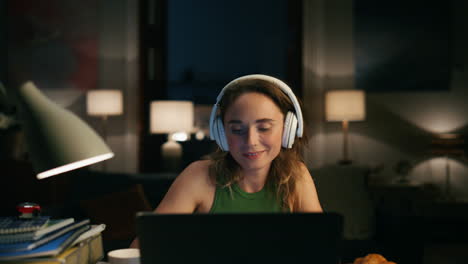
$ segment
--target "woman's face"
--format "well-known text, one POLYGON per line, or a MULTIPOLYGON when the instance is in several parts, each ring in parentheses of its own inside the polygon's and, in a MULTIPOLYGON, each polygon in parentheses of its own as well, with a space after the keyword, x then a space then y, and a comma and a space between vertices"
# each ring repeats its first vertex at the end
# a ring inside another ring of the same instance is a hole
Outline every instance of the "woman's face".
POLYGON ((224 126, 230 153, 235 160, 236 160, 243 170, 247 171, 269 169, 272 161, 279 153, 281 149, 281 143, 283 128, 284 116, 277 105, 267 96, 263 94, 254 92, 250 92, 239 96, 227 110, 224 117, 224 126))

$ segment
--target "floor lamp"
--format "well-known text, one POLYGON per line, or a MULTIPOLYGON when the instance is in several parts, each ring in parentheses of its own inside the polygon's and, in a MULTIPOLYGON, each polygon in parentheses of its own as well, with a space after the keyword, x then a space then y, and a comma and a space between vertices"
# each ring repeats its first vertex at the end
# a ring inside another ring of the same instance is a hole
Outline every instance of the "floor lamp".
MULTIPOLYGON (((114 116, 123 114, 123 101, 122 94, 121 90, 108 90, 102 89, 100 90, 91 90, 87 92, 87 111, 88 115, 100 117, 102 122, 102 135, 105 141, 107 140, 107 120, 109 116, 114 116)), ((103 170, 106 171, 106 164, 107 163, 103 162, 103 170)))
POLYGON ((457 134, 452 134, 449 133, 445 134, 437 134, 432 138, 431 145, 431 154, 434 156, 445 157, 445 188, 443 196, 444 200, 453 200, 454 198, 451 191, 451 177, 450 162, 450 158, 463 158, 464 154, 465 142, 461 135, 457 134))
POLYGON ((325 105, 326 107, 325 112, 327 121, 334 122, 342 122, 343 138, 343 158, 338 162, 341 164, 348 164, 352 163, 348 153, 348 139, 349 121, 361 121, 365 120, 365 93, 361 90, 333 90, 326 93, 325 105))
POLYGON ((9 88, 6 91, 13 96, 18 104, 20 116, 27 146, 34 168, 38 173, 36 177, 42 179, 86 166, 112 158, 114 155, 101 137, 89 126, 77 116, 70 111, 61 107, 45 97, 32 81, 26 81, 19 85, 19 87, 9 88))
POLYGON ((175 134, 182 132, 189 133, 193 130, 194 116, 194 106, 192 101, 176 101, 172 100, 162 101, 151 101, 150 110, 150 133, 155 134, 168 134, 168 141, 161 146, 161 154, 166 170, 175 171, 180 168, 179 164, 182 156, 182 146, 176 141, 175 134))

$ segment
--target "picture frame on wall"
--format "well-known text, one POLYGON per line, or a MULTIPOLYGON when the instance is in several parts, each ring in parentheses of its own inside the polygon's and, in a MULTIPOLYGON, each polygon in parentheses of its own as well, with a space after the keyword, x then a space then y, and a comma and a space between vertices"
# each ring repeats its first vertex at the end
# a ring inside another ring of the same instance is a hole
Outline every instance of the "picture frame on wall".
POLYGON ((369 92, 410 91, 435 91, 448 90, 450 86, 451 62, 451 1, 422 0, 410 1, 398 0, 385 2, 368 0, 353 1, 354 31, 354 48, 356 83, 356 88, 369 92))

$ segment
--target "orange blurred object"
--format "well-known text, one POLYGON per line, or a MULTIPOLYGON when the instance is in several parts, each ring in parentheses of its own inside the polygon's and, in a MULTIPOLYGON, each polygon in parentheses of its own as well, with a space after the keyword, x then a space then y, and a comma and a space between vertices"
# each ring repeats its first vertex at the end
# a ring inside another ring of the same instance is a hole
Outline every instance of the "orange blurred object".
POLYGON ((359 257, 354 260, 353 264, 396 264, 396 263, 391 261, 387 261, 382 255, 374 253, 371 253, 364 257, 359 257))

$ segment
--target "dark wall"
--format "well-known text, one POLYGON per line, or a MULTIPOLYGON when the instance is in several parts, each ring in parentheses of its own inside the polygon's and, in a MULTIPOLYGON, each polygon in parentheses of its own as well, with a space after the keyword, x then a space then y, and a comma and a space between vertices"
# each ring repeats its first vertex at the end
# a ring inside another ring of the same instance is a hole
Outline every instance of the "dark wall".
MULTIPOLYGON (((164 171, 160 162, 154 162, 161 160, 160 147, 166 141, 167 135, 148 135, 148 106, 151 100, 190 100, 197 104, 212 105, 221 89, 231 80, 245 74, 261 73, 275 76, 286 81, 300 98, 302 91, 301 65, 302 21, 301 0, 293 4, 285 0, 260 0, 254 1, 242 0, 220 1, 212 0, 193 2, 177 0, 156 0, 151 6, 150 1, 142 0, 141 5, 141 42, 142 110, 142 132, 140 136, 140 172, 155 172, 164 171)), ((210 140, 192 141, 183 143, 184 149, 183 166, 209 153, 216 145, 210 140)))
POLYGON ((167 64, 169 85, 168 94, 169 99, 184 99, 193 100, 197 103, 213 103, 219 90, 228 82, 238 76, 253 73, 266 73, 285 80, 288 58, 287 50, 290 36, 288 32, 288 10, 287 1, 281 0, 260 0, 252 1, 246 0, 222 1, 212 0, 192 2, 177 0, 168 2, 167 64))
POLYGON ((7 23, 6 14, 6 1, 0 1, 0 81, 5 82, 7 74, 6 64, 7 58, 7 40, 6 42, 7 37, 6 28, 7 28, 6 23, 7 23))
POLYGON ((450 89, 451 66, 451 28, 452 22, 451 1, 442 1, 431 0, 423 2, 398 0, 385 4, 370 0, 354 1, 354 26, 353 30, 356 73, 356 88, 372 92, 399 91, 441 91, 450 89))

